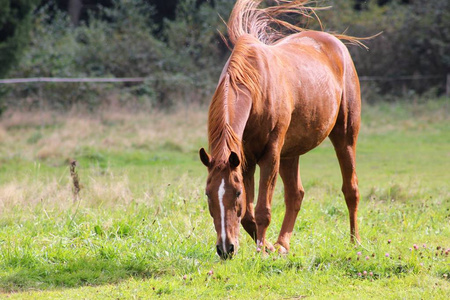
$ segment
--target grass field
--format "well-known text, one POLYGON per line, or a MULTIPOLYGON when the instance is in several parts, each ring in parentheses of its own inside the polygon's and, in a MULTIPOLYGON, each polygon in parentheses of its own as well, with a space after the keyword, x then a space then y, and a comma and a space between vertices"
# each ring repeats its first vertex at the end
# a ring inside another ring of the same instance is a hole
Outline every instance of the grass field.
MULTIPOLYGON (((178 298, 296 299, 307 298, 358 299, 447 299, 450 292, 450 100, 445 98, 426 102, 365 105, 358 147, 358 171, 361 194, 359 221, 362 244, 356 247, 349 242, 348 217, 344 199, 340 192, 341 178, 335 154, 329 141, 301 158, 301 172, 306 193, 292 239, 290 254, 282 257, 277 254, 261 256, 248 236, 241 230, 241 246, 234 260, 222 262, 215 253, 215 233, 204 194, 206 170, 198 159, 197 149, 206 146, 206 109, 181 110, 173 114, 108 112, 85 117, 74 113, 63 116, 45 112, 31 114, 7 113, 0 121, 0 299, 97 299, 112 298, 119 299, 178 298), (79 199, 75 201, 69 163, 73 158, 78 161, 77 171, 81 187, 79 199)), ((273 219, 268 231, 269 240, 275 241, 280 228, 284 210, 282 188, 279 180, 273 202, 273 219)))

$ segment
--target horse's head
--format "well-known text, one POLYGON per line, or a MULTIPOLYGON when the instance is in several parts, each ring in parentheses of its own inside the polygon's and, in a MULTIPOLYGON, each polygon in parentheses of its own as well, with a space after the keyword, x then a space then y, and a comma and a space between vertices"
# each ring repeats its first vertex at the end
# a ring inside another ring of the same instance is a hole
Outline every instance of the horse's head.
POLYGON ((206 188, 206 192, 210 214, 214 220, 214 224, 217 234, 217 240, 216 244, 217 254, 223 259, 231 258, 237 251, 240 224, 241 218, 245 213, 246 204, 245 201, 245 193, 241 168, 240 166, 241 162, 237 154, 232 151, 227 160, 216 160, 210 157, 202 147, 199 152, 201 160, 208 169, 208 174, 206 188))

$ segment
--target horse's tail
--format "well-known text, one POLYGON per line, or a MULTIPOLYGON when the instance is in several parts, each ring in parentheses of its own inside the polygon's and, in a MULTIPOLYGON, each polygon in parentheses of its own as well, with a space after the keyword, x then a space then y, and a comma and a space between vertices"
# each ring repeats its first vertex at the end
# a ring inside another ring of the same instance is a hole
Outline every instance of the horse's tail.
POLYGON ((271 44, 277 40, 287 35, 286 31, 302 32, 304 28, 294 25, 279 18, 280 16, 288 14, 291 15, 299 15, 308 18, 314 17, 320 22, 315 13, 316 10, 321 8, 308 7, 304 6, 311 1, 305 0, 275 0, 276 5, 263 8, 257 8, 264 0, 237 0, 237 1, 232 11, 227 25, 228 29, 228 34, 231 42, 235 44, 239 37, 245 34, 249 34, 255 37, 264 43, 271 44))
MULTIPOLYGON (((318 10, 328 9, 330 7, 318 7, 306 6, 317 2, 308 0, 273 0, 275 5, 262 8, 257 8, 264 0, 237 0, 237 1, 232 11, 227 25, 229 38, 232 44, 236 44, 237 41, 242 35, 249 34, 266 44, 271 44, 293 32, 299 32, 307 29, 290 23, 282 19, 281 16, 287 16, 292 17, 296 15, 301 16, 303 20, 311 18, 315 19, 322 28, 320 20, 316 14, 318 10)), ((379 34, 366 38, 359 38, 350 36, 343 34, 333 34, 338 38, 363 47, 367 48, 360 40, 371 39, 379 34)))

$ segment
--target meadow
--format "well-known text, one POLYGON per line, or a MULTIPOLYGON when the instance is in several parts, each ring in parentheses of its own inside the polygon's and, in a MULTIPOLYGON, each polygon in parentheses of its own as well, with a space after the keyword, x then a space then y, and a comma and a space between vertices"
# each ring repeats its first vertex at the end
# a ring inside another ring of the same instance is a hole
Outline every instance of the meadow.
MULTIPOLYGON (((305 196, 291 242, 291 252, 284 257, 274 253, 262 256, 242 229, 238 255, 232 261, 221 261, 215 253, 215 233, 204 193, 206 170, 198 158, 198 149, 206 146, 206 108, 183 108, 171 113, 114 110, 106 109, 95 114, 40 112, 8 112, 0 119, 0 298, 13 299, 144 299, 155 298, 192 299, 297 299, 310 298, 353 299, 357 298, 394 299, 449 299, 450 288, 450 98, 406 102, 367 104, 363 105, 363 122, 358 143, 357 166, 361 196, 359 215, 361 245, 350 244, 347 208, 340 189, 341 179, 337 160, 331 143, 327 140, 315 150, 301 157, 300 166, 305 196), (81 189, 76 197, 69 166, 71 160, 77 160, 76 170, 81 189)), ((273 215, 267 238, 274 242, 279 231, 284 211, 282 186, 279 179, 273 202, 273 215)))

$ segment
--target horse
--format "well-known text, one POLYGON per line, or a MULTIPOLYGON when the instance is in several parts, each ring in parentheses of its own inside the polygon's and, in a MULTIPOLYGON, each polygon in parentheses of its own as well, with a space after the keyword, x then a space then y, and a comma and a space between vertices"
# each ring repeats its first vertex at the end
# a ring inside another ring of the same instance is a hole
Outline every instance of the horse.
POLYGON ((277 1, 277 5, 258 8, 263 0, 238 0, 231 13, 227 26, 229 38, 234 47, 221 73, 217 87, 210 103, 208 114, 208 141, 210 155, 203 147, 199 151, 200 160, 207 168, 208 172, 205 192, 207 197, 209 212, 212 217, 217 234, 216 251, 220 258, 228 259, 237 253, 240 224, 256 243, 256 251, 288 253, 294 225, 302 203, 304 192, 299 171, 299 156, 315 148, 327 137, 332 141, 339 163, 342 177, 342 190, 349 212, 351 242, 360 241, 357 223, 358 204, 360 199, 355 159, 357 138, 360 126, 361 101, 359 79, 348 49, 341 40, 359 43, 359 39, 348 36, 310 30, 288 23, 279 17, 286 13, 310 17, 316 9, 305 6, 307 1, 277 1), (284 185, 285 216, 275 245, 266 240, 266 232, 271 220, 271 204, 278 173, 284 185), (256 206, 254 206, 255 188, 254 175, 257 164, 260 170, 259 191, 256 206))

